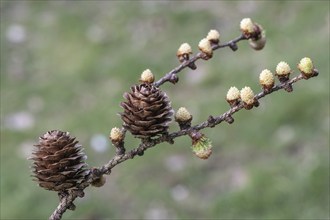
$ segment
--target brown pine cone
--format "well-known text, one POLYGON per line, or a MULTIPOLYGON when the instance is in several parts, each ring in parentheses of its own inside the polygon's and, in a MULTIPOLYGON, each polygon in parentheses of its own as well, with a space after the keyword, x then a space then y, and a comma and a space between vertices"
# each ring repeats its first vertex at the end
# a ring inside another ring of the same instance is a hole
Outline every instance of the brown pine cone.
POLYGON ((34 180, 38 182, 39 186, 51 191, 65 191, 69 189, 79 189, 79 185, 83 182, 88 173, 87 164, 85 163, 86 155, 84 154, 82 146, 76 141, 74 137, 70 137, 69 132, 64 132, 56 130, 49 131, 39 138, 39 143, 34 146, 38 147, 31 158, 34 161, 32 166, 35 179, 34 180))
POLYGON ((145 138, 152 137, 166 133, 168 129, 168 125, 171 120, 173 113, 168 96, 158 88, 151 84, 146 84, 144 83, 142 84, 131 87, 131 92, 125 93, 123 97, 127 100, 121 103, 121 107, 125 108, 124 109, 124 113, 120 113, 121 117, 124 122, 123 127, 130 131, 134 136, 141 138, 145 138))

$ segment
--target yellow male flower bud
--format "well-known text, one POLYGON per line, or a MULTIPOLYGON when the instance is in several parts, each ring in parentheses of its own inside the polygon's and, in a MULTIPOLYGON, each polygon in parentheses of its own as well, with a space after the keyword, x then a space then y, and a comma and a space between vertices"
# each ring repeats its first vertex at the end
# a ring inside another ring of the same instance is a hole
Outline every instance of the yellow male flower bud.
POLYGON ((239 104, 240 95, 240 91, 235 87, 231 87, 228 91, 226 97, 227 102, 229 103, 231 107, 233 107, 239 104))
POLYGON ((213 53, 212 47, 210 41, 206 38, 202 39, 199 43, 198 46, 201 52, 202 50, 202 52, 207 56, 202 58, 207 59, 208 59, 212 57, 213 53))
MULTIPOLYGON (((291 69, 289 65, 286 62, 282 61, 276 66, 276 72, 275 74, 278 78, 281 83, 285 83, 289 80, 290 72, 291 74, 291 69)), ((293 90, 293 88, 291 84, 287 84, 284 89, 288 92, 292 92, 293 90)))
POLYGON ((313 66, 314 67, 311 59, 307 57, 303 58, 302 58, 299 63, 298 66, 299 70, 307 74, 312 74, 313 70, 313 66))
POLYGON ((144 83, 150 84, 154 82, 154 76, 152 72, 151 73, 150 69, 147 69, 143 71, 141 75, 140 81, 144 83))
POLYGON ((251 88, 246 86, 242 90, 241 88, 240 95, 242 101, 243 101, 245 109, 250 109, 254 106, 258 106, 259 104, 259 102, 254 98, 254 94, 251 88))
MULTIPOLYGON (((188 61, 189 59, 189 55, 192 54, 192 50, 190 45, 188 43, 184 43, 182 44, 181 44, 177 52, 177 56, 179 60, 180 64, 181 63, 185 61, 188 61)), ((188 66, 190 68, 193 70, 195 70, 197 68, 195 64, 192 62, 193 63, 189 63, 188 66)))
POLYGON ((291 69, 289 65, 286 62, 282 61, 281 62, 280 61, 276 67, 276 74, 274 75, 281 76, 287 76, 291 73, 291 69))
POLYGON ((119 142, 123 141, 124 137, 124 134, 122 130, 116 127, 114 127, 113 129, 112 127, 109 137, 112 142, 119 142))
POLYGON ((243 102, 250 105, 253 104, 254 100, 254 94, 251 88, 246 86, 246 88, 245 86, 242 90, 241 88, 240 95, 240 96, 243 102))
POLYGON ((208 33, 207 37, 206 37, 211 43, 218 44, 220 40, 220 35, 218 31, 213 29, 214 30, 210 30, 208 33))
POLYGON ((245 18, 241 20, 240 24, 240 28, 242 32, 246 34, 250 34, 254 33, 254 24, 250 18, 245 18))
POLYGON ((183 58, 186 58, 183 56, 187 56, 189 60, 189 54, 192 54, 192 50, 190 45, 188 43, 184 43, 182 44, 181 44, 177 52, 177 57, 179 58, 180 62, 184 62, 183 61, 182 59, 182 61, 180 60, 181 56, 183 58))
POLYGON ((263 88, 263 89, 267 91, 271 89, 274 85, 274 77, 271 71, 267 69, 265 69, 260 73, 259 77, 259 81, 263 88))
POLYGON ((187 122, 192 120, 192 116, 189 112, 185 107, 180 107, 176 113, 175 116, 175 120, 178 122, 187 122))
POLYGON ((318 72, 314 67, 313 63, 311 59, 307 57, 303 58, 302 58, 297 66, 300 71, 305 79, 307 79, 313 76, 317 76, 318 74, 318 72))
POLYGON ((226 98, 226 99, 230 101, 239 99, 240 98, 240 94, 239 90, 235 87, 230 87, 230 88, 227 93, 226 98))

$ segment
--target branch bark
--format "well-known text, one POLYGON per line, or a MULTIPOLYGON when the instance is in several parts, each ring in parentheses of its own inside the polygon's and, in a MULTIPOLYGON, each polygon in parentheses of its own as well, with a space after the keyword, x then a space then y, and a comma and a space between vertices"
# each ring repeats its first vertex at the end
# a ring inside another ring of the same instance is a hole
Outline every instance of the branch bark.
MULTIPOLYGON (((165 135, 159 137, 155 139, 144 140, 136 147, 126 153, 120 155, 116 155, 106 164, 98 168, 94 168, 91 170, 91 174, 86 182, 89 183, 103 175, 109 175, 114 167, 127 160, 132 159, 136 156, 139 155, 148 149, 153 147, 161 143, 165 142, 174 143, 174 139, 181 136, 187 135, 191 132, 195 130, 201 130, 209 127, 213 127, 221 123, 236 113, 244 108, 244 104, 242 102, 236 106, 231 108, 227 111, 220 115, 215 117, 211 116, 206 120, 189 128, 181 130, 165 135)), ((72 191, 60 199, 60 203, 48 220, 60 220, 64 212, 68 209, 73 205, 73 201, 79 196, 76 192, 72 191)), ((267 91, 262 91, 256 95, 255 94, 255 99, 259 100, 272 93, 286 88, 288 85, 292 85, 301 80, 306 78, 301 74, 284 83, 281 83, 275 86, 271 89, 267 91)), ((82 190, 89 186, 87 183, 82 189, 82 190)))
MULTIPOLYGON (((175 138, 186 135, 190 135, 194 132, 210 127, 211 128, 225 121, 228 123, 234 123, 233 115, 243 109, 251 109, 253 106, 247 107, 243 101, 239 101, 236 105, 231 105, 230 109, 218 116, 210 116, 204 121, 193 126, 190 125, 182 127, 177 131, 165 134, 156 138, 147 138, 141 139, 141 142, 138 146, 127 152, 126 151, 123 141, 119 142, 114 141, 113 143, 117 149, 115 155, 104 165, 97 168, 91 168, 89 174, 84 182, 79 186, 79 190, 70 190, 67 192, 62 192, 60 195, 60 203, 49 218, 49 220, 60 220, 64 212, 68 209, 73 210, 75 207, 73 203, 76 198, 84 196, 84 189, 100 178, 104 175, 109 175, 114 167, 130 159, 132 159, 136 156, 142 156, 146 150, 164 142, 172 144, 174 143, 175 138)), ((206 60, 212 57, 212 54, 208 56, 204 52, 199 52, 191 57, 187 56, 186 60, 166 74, 156 82, 153 84, 157 87, 159 87, 166 82, 176 83, 178 80, 177 74, 187 67, 195 69, 195 62, 200 59, 206 60)), ((258 100, 264 97, 282 89, 286 90, 288 92, 292 92, 292 85, 300 80, 310 78, 305 76, 302 73, 288 81, 280 81, 280 83, 266 90, 264 89, 253 97, 255 101, 254 105, 256 107, 259 105, 258 100)), ((258 25, 257 32, 253 35, 247 35, 243 33, 238 37, 230 41, 223 44, 218 44, 217 42, 211 45, 213 51, 223 48, 228 47, 234 52, 238 49, 237 43, 243 40, 253 40, 256 36, 260 36, 261 30, 258 25)), ((125 132, 125 129, 120 129, 125 132)), ((316 74, 311 76, 316 76, 316 74)))
MULTIPOLYGON (((184 62, 164 75, 165 76, 161 78, 156 82, 153 84, 157 87, 161 86, 163 84, 168 81, 171 81, 174 75, 178 74, 180 72, 191 64, 195 63, 197 60, 202 59, 203 55, 203 53, 202 52, 198 52, 195 56, 193 56, 188 60, 184 62)), ((237 43, 240 41, 249 39, 250 38, 246 38, 243 34, 238 37, 226 43, 218 45, 212 45, 212 50, 214 51, 221 48, 229 47, 234 51, 238 50, 237 43)))

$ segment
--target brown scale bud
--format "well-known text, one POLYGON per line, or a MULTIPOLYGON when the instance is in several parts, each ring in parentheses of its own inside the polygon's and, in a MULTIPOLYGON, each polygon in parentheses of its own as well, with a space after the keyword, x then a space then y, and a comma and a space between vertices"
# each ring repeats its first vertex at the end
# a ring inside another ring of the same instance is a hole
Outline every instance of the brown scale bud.
POLYGON ((101 187, 106 183, 106 179, 104 175, 101 175, 100 178, 98 178, 92 181, 91 184, 92 186, 97 187, 101 187))
POLYGON ((176 84, 179 80, 179 76, 178 78, 177 74, 171 74, 170 79, 169 77, 169 82, 173 83, 171 84, 176 84))
POLYGON ((225 121, 229 124, 232 124, 234 122, 234 118, 230 115, 229 115, 225 117, 225 121))

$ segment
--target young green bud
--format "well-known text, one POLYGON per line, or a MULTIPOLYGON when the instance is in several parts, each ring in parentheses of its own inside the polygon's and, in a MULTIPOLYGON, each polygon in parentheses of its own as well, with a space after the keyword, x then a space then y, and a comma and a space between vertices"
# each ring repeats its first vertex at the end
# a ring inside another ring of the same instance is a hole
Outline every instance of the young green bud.
POLYGON ((260 73, 259 77, 259 81, 265 92, 266 91, 267 91, 271 90, 274 85, 274 77, 271 71, 267 69, 265 69, 260 73))
POLYGON ((307 57, 301 59, 298 65, 299 70, 305 73, 306 74, 312 74, 313 70, 313 66, 314 67, 311 59, 307 57))
POLYGON ((216 30, 210 30, 208 33, 207 38, 206 36, 207 40, 208 40, 212 43, 214 44, 218 44, 220 40, 220 35, 218 31, 216 30))
POLYGON ((231 107, 235 107, 236 106, 239 104, 240 95, 240 91, 235 87, 231 87, 228 91, 226 96, 226 100, 229 104, 231 107))
POLYGON ((201 52, 202 52, 206 55, 203 57, 202 58, 206 60, 210 58, 212 58, 213 52, 212 47, 210 41, 206 38, 202 39, 199 43, 198 46, 201 52))
POLYGON ((202 159, 208 159, 212 153, 212 144, 210 140, 204 135, 198 132, 194 132, 190 135, 192 139, 192 149, 196 156, 202 159))
POLYGON ((141 75, 140 81, 147 84, 150 84, 154 82, 154 76, 152 72, 151 73, 150 69, 147 69, 143 71, 141 75))
POLYGON ((302 58, 297 66, 304 78, 307 79, 314 76, 318 75, 318 72, 314 67, 313 63, 311 59, 307 57, 303 58, 302 58))

